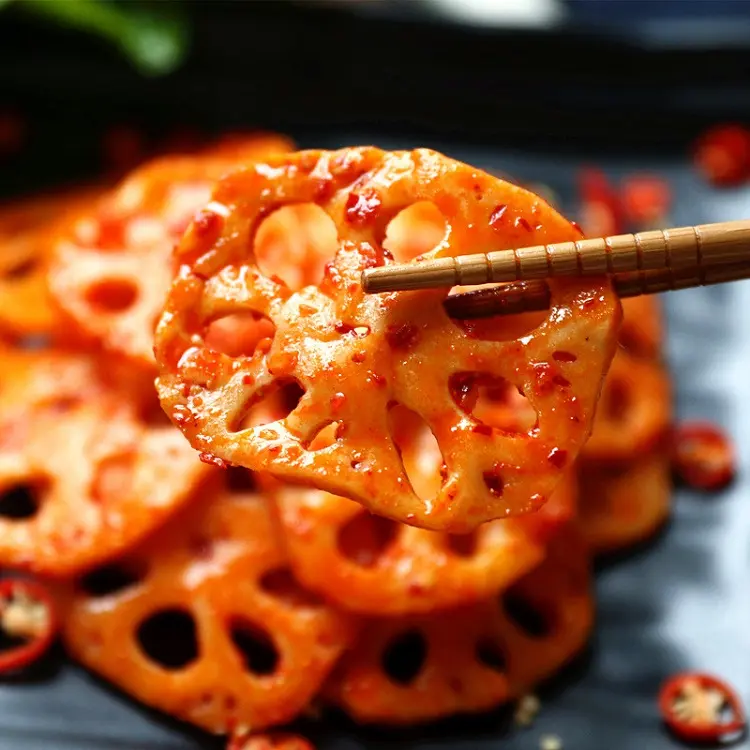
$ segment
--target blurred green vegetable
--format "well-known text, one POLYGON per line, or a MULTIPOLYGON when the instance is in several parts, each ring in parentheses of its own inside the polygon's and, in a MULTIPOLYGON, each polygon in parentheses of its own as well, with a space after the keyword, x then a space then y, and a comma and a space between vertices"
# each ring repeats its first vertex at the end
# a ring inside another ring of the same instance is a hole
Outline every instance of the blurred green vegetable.
POLYGON ((187 21, 176 2, 116 2, 112 0, 0 0, 0 8, 11 5, 19 9, 39 16, 59 25, 96 34, 108 40, 120 49, 142 73, 150 75, 162 75, 174 71, 185 59, 189 45, 189 29, 187 21))

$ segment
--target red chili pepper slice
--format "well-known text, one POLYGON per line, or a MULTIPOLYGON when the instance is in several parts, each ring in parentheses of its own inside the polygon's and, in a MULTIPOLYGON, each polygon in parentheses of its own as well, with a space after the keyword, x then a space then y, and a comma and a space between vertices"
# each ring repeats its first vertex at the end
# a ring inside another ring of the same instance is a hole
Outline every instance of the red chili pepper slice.
POLYGON ((0 627, 5 635, 14 640, 19 640, 20 644, 0 652, 0 674, 21 670, 39 659, 46 651, 54 640, 57 629, 57 618, 52 599, 45 587, 35 581, 24 579, 7 578, 0 581, 0 627))
POLYGON ((676 428, 673 434, 672 455, 673 468, 679 477, 690 486, 706 490, 715 490, 725 487, 735 476, 735 453, 730 440, 720 429, 710 423, 696 422, 682 425, 676 428))
POLYGON ((590 237, 599 237, 617 235, 623 231, 622 205, 617 191, 602 171, 596 168, 589 168, 581 169, 578 177, 581 217, 581 224, 586 235, 590 237))
POLYGON ((672 196, 669 184, 662 178, 652 175, 631 175, 624 180, 621 187, 621 193, 624 216, 628 221, 638 225, 649 225, 654 226, 664 221, 671 208, 672 196))
POLYGON ((664 722, 679 737, 687 741, 700 742, 718 742, 725 739, 738 738, 745 730, 746 722, 741 702, 732 688, 718 678, 703 673, 683 673, 674 676, 666 681, 662 687, 659 696, 659 706, 664 722))
POLYGON ((750 178, 750 131, 741 125, 719 125, 707 131, 698 141, 695 148, 694 159, 696 165, 707 181, 716 186, 731 186, 740 184, 750 178))

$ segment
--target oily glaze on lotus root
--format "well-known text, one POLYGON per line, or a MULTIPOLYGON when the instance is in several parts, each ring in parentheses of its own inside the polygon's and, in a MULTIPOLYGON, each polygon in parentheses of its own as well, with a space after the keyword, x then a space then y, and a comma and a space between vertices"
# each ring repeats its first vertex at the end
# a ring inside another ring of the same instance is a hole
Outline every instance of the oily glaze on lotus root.
POLYGON ((606 280, 551 281, 552 305, 547 317, 534 330, 503 340, 501 319, 492 338, 482 338, 460 327, 443 312, 444 291, 365 296, 360 285, 361 271, 390 261, 382 243, 390 219, 420 200, 434 203, 446 220, 445 237, 426 258, 575 239, 581 236, 571 224, 533 194, 429 150, 387 153, 371 147, 329 152, 301 152, 240 169, 220 180, 207 207, 198 214, 177 250, 178 271, 157 330, 155 351, 161 371, 157 383, 163 408, 196 448, 221 462, 238 464, 354 499, 375 513, 419 527, 455 532, 468 531, 487 520, 529 512, 544 504, 588 437, 602 378, 613 355, 620 305, 606 280), (320 283, 293 293, 281 280, 263 274, 256 263, 252 241, 261 221, 282 205, 315 202, 331 217, 338 231, 339 248, 320 283), (409 482, 391 432, 390 411, 397 403, 419 415, 435 435, 443 457, 443 483, 435 496, 420 498, 409 482), (532 430, 519 434, 492 429, 459 405, 461 387, 475 375, 506 380, 522 391, 539 417, 532 430), (250 312, 273 323, 275 335, 250 356, 231 357, 206 347, 205 330, 216 318, 250 312), (305 393, 288 415, 262 426, 245 423, 250 411, 270 394, 293 382, 305 393), (332 439, 319 448, 315 437, 333 424, 332 439))

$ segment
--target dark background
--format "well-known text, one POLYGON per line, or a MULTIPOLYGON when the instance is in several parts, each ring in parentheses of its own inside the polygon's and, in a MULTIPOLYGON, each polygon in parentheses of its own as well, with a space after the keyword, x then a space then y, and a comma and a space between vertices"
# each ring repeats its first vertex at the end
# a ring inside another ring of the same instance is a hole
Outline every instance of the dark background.
MULTIPOLYGON (((98 39, 40 24, 19 11, 0 14, 0 107, 21 112, 28 123, 24 149, 0 163, 0 192, 9 195, 96 174, 101 167, 100 134, 113 124, 133 125, 156 137, 176 126, 190 125, 205 131, 254 127, 288 131, 303 146, 341 146, 369 142, 386 147, 432 146, 482 167, 500 170, 526 182, 545 182, 560 196, 564 208, 576 214, 575 175, 581 163, 601 163, 613 177, 643 168, 665 174, 675 192, 674 225, 748 217, 750 190, 717 191, 704 184, 689 165, 689 143, 708 125, 725 120, 750 120, 750 8, 748 2, 711 0, 582 0, 567 3, 571 14, 564 24, 548 28, 502 29, 454 23, 415 0, 356 5, 219 2, 189 4, 195 37, 188 63, 167 78, 144 78, 98 39)), ((543 692, 543 712, 532 729, 507 734, 505 713, 394 733, 360 729, 338 716, 306 729, 324 750, 394 747, 412 750, 537 749, 541 734, 555 733, 573 750, 664 750, 680 746, 662 730, 654 697, 663 678, 681 669, 695 668, 723 675, 750 704, 750 517, 746 463, 750 442, 750 400, 748 396, 750 287, 743 283, 667 295, 670 363, 674 374, 678 418, 706 417, 719 423, 735 438, 742 461, 739 481, 723 494, 706 496, 682 490, 675 494, 673 520, 659 539, 618 559, 601 563, 597 581, 600 622, 589 652, 543 692)), ((0 750, 144 750, 222 747, 222 743, 191 732, 131 702, 60 657, 31 680, 0 683, 0 750)))
POLYGON ((98 131, 113 123, 132 124, 151 132, 184 123, 214 129, 260 126, 294 133, 307 145, 314 145, 319 137, 353 130, 411 136, 415 142, 451 139, 461 143, 583 154, 682 154, 696 134, 717 120, 750 120, 750 4, 744 0, 579 0, 567 3, 571 14, 564 24, 547 28, 496 28, 450 23, 419 0, 346 3, 213 2, 183 4, 192 21, 193 41, 190 57, 182 68, 168 77, 145 78, 99 39, 44 23, 11 6, 0 17, 0 108, 17 108, 30 116, 34 163, 17 160, 3 167, 3 191, 18 190, 43 180, 65 179, 96 167, 98 131))

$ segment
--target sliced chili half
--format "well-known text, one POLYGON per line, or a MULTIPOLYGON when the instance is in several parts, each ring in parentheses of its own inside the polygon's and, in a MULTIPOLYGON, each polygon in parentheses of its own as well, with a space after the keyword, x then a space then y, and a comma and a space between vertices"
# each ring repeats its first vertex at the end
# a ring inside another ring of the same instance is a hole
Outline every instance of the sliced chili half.
POLYGON ((672 451, 672 462, 674 471, 684 482, 693 487, 706 490, 717 490, 723 488, 733 479, 736 469, 736 460, 734 448, 728 436, 713 424, 701 422, 692 422, 678 426, 673 432, 672 451))
POLYGON ((52 599, 46 588, 41 584, 32 580, 17 578, 0 579, 0 627, 5 637, 12 645, 0 651, 0 674, 22 670, 38 660, 47 650, 53 641, 57 631, 57 617, 52 599))
POLYGON ((746 724, 743 708, 740 700, 733 689, 720 679, 710 675, 699 673, 681 673, 670 678, 663 684, 659 697, 659 708, 664 721, 671 731, 681 739, 691 742, 718 742, 737 739, 743 734, 746 724))

